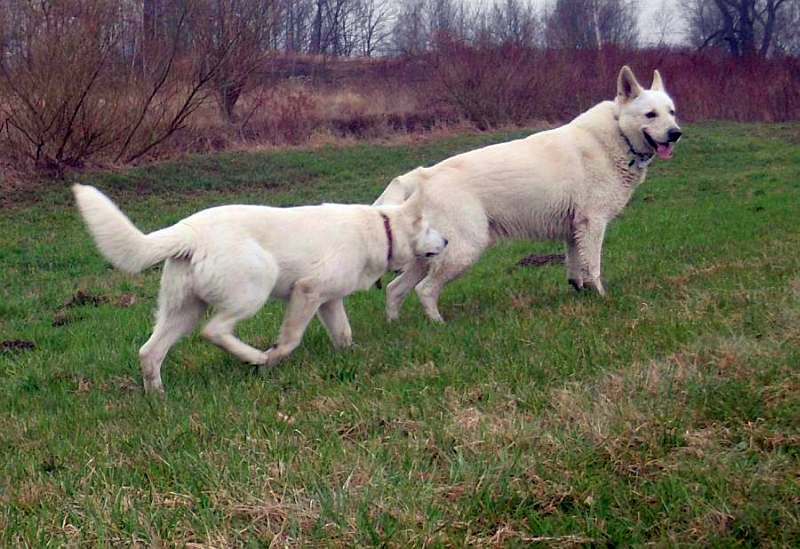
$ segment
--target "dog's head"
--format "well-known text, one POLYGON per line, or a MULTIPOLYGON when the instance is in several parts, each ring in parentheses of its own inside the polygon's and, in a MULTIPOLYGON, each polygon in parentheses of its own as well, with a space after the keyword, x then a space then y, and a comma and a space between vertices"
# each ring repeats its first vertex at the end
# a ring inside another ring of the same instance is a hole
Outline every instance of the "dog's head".
POLYGON ((676 121, 675 103, 666 92, 659 71, 654 71, 653 80, 649 90, 643 89, 628 66, 624 66, 619 73, 616 102, 619 109, 619 127, 636 152, 657 154, 661 159, 667 160, 672 157, 674 144, 680 139, 682 132, 676 121))
POLYGON ((430 258, 442 253, 449 242, 438 231, 430 226, 424 212, 424 194, 423 185, 419 185, 415 191, 401 207, 403 214, 410 226, 410 244, 413 255, 418 258, 430 258))

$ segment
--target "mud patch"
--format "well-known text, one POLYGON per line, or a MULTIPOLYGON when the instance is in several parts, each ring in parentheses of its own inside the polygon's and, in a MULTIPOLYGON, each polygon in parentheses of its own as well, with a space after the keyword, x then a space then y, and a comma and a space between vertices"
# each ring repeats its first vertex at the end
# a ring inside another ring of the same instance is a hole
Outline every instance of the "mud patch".
POLYGON ((540 255, 532 254, 520 260, 517 264, 520 267, 542 267, 550 265, 559 265, 564 263, 565 259, 565 254, 554 254, 540 255))
POLYGON ((128 308, 136 304, 138 300, 136 294, 124 294, 116 300, 115 305, 120 308, 128 308))
POLYGON ((34 342, 22 340, 7 340, 0 342, 0 352, 10 354, 34 350, 36 346, 34 342))
POLYGON ((78 290, 73 296, 60 307, 56 311, 53 318, 52 326, 57 327, 63 326, 78 320, 70 315, 70 310, 76 308, 86 306, 92 306, 96 307, 109 301, 107 297, 100 295, 95 295, 87 291, 82 290, 78 290))
POLYGON ((95 307, 108 302, 108 298, 92 294, 89 291, 79 290, 60 308, 65 309, 90 305, 95 306, 95 307))

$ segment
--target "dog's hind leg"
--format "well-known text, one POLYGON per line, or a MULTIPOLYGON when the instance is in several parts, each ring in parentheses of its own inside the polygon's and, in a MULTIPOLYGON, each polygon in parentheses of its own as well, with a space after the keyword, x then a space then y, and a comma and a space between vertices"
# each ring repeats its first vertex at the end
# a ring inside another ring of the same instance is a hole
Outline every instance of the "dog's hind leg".
POLYGON ((265 363, 267 358, 266 353, 247 344, 234 335, 235 325, 240 321, 250 317, 258 311, 259 307, 253 311, 244 310, 234 311, 221 311, 214 315, 203 330, 203 336, 209 341, 232 354, 244 362, 257 365, 265 363))
POLYGON ((386 314, 389 321, 396 320, 399 316, 399 310, 410 291, 426 276, 429 268, 429 262, 422 260, 416 260, 410 267, 396 278, 387 286, 386 297, 386 314))
POLYGON ((259 247, 253 243, 244 242, 236 249, 228 250, 225 256, 220 255, 215 258, 218 263, 205 266, 199 265, 195 269, 195 277, 202 288, 202 296, 215 308, 215 313, 203 330, 202 334, 206 339, 237 357, 244 362, 252 364, 264 364, 267 359, 267 354, 245 343, 233 334, 237 323, 253 316, 260 310, 270 295, 278 276, 278 267, 274 260, 259 247), (230 268, 223 271, 216 266, 227 260, 230 268))
POLYGON ((433 262, 427 275, 415 288, 426 315, 434 322, 443 323, 444 321, 438 309, 438 299, 443 288, 446 284, 460 276, 470 268, 480 257, 487 244, 486 242, 477 244, 460 239, 456 242, 451 241, 446 251, 439 260, 433 262))
POLYGON ((335 299, 322 304, 317 312, 319 317, 326 329, 335 347, 338 348, 349 347, 352 343, 352 332, 344 306, 343 299, 335 299))
POLYGON ((162 277, 155 328, 151 336, 139 351, 140 362, 145 391, 163 393, 163 386, 160 373, 161 366, 170 348, 182 337, 190 333, 196 325, 206 308, 205 303, 196 297, 192 291, 188 275, 188 262, 179 260, 168 260, 165 265, 162 277))
POLYGON ((291 353, 300 343, 307 326, 322 303, 320 296, 312 280, 302 279, 294 283, 285 314, 277 344, 267 351, 267 359, 265 363, 268 366, 274 366, 291 353))

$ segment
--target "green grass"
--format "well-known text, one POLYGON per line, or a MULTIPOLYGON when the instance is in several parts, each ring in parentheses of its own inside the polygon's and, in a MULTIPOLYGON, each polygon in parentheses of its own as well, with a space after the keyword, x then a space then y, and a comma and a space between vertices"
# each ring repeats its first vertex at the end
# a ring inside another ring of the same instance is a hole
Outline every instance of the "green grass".
MULTIPOLYGON (((382 291, 358 293, 347 304, 357 346, 336 354, 316 320, 293 356, 265 379, 195 335, 175 347, 164 365, 165 401, 143 396, 136 352, 149 334, 159 274, 157 268, 137 277, 114 272, 98 255, 77 216, 64 183, 0 212, 0 340, 30 340, 35 350, 0 351, 0 545, 150 543, 381 545, 507 545, 596 543, 601 544, 800 545, 800 135, 800 126, 714 124, 689 127, 673 161, 659 162, 608 235, 603 263, 609 298, 571 292, 561 267, 518 268, 516 262, 529 253, 559 253, 559 244, 506 243, 492 250, 467 276, 448 287, 440 303, 447 325, 429 325, 412 296, 397 323, 384 322, 382 291)), ((341 149, 208 156, 81 178, 108 191, 143 230, 163 227, 200 208, 236 201, 288 205, 326 201, 371 202, 394 175, 510 134, 463 137, 404 147, 359 146, 341 149)), ((273 343, 283 306, 272 302, 238 331, 244 340, 264 348, 273 343)))

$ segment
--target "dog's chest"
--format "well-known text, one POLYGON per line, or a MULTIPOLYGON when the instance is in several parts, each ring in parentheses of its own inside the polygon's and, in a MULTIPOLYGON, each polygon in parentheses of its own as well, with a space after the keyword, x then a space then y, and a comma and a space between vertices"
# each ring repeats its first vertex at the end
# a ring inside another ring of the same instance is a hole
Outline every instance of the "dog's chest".
POLYGON ((588 185, 588 193, 579 205, 584 210, 592 210, 603 213, 609 219, 613 219, 622 211, 629 201, 635 189, 644 179, 646 175, 646 168, 639 168, 635 165, 629 165, 630 159, 622 155, 611 157, 611 163, 596 163, 585 167, 584 171, 588 185))
POLYGON ((644 181, 647 171, 647 165, 640 166, 635 159, 633 162, 627 155, 619 155, 614 158, 614 171, 620 185, 632 191, 640 184, 644 181))

